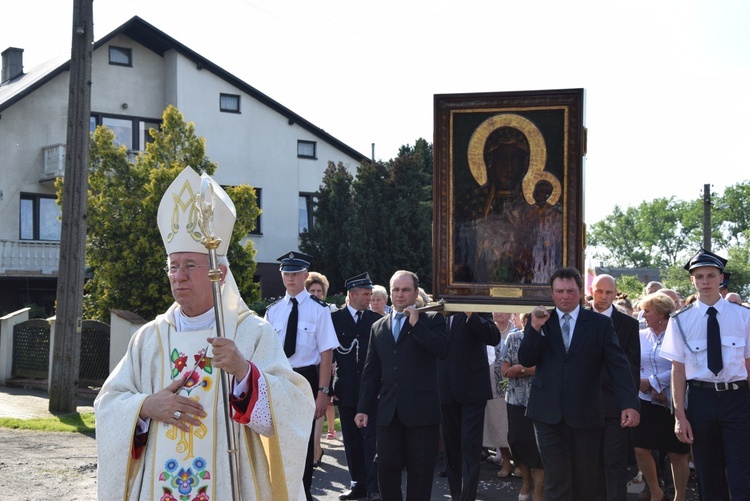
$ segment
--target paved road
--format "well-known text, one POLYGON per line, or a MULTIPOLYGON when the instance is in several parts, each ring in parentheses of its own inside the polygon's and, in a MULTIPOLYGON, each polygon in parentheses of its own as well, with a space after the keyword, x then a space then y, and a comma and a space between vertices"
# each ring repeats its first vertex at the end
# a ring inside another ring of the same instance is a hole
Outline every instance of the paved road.
MULTIPOLYGON (((315 499, 322 501, 336 501, 341 493, 347 491, 349 484, 349 477, 346 465, 343 444, 340 439, 329 440, 325 438, 321 441, 325 451, 321 467, 315 470, 312 493, 315 499)), ((29 390, 0 387, 0 416, 10 416, 23 418, 52 416, 47 410, 48 400, 46 393, 35 390, 29 390)), ((522 480, 516 478, 499 479, 496 475, 500 468, 493 463, 486 460, 482 465, 477 501, 517 501, 522 480)), ((95 459, 94 441, 89 438, 81 442, 81 435, 60 433, 54 435, 62 447, 67 440, 84 450, 95 459)), ((443 468, 441 459, 439 459, 436 469, 432 495, 433 500, 450 499, 446 478, 439 477, 438 472, 443 468)), ((643 484, 631 484, 629 488, 628 501, 636 501, 643 484)), ((92 412, 90 397, 81 399, 77 412, 92 412)), ((695 482, 691 482, 689 486, 688 501, 694 501, 698 499, 695 482)), ((37 499, 30 493, 29 499, 37 499)), ((15 469, 10 465, 4 465, 10 469, 15 469)), ((633 476, 637 473, 631 468, 633 476)), ((64 483, 65 478, 59 480, 64 483)))

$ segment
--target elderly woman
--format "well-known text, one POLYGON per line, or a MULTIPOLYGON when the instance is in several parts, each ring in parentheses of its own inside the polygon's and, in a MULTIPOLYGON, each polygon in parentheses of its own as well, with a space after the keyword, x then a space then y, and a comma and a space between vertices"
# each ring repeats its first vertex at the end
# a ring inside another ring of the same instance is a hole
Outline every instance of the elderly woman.
POLYGON ((669 316, 676 308, 675 302, 668 296, 659 292, 646 296, 639 302, 647 328, 640 330, 641 352, 640 385, 639 397, 641 401, 641 417, 639 426, 635 428, 634 440, 636 460, 650 491, 652 501, 662 500, 664 495, 658 480, 657 470, 652 451, 666 451, 670 460, 675 490, 674 501, 684 501, 689 477, 688 455, 690 446, 679 441, 674 433, 675 421, 670 409, 671 397, 670 393, 671 363, 659 355, 669 316))
MULTIPOLYGON (((507 406, 508 428, 508 444, 521 473, 523 481, 518 499, 522 501, 530 500, 533 488, 533 500, 538 501, 543 501, 543 493, 544 471, 535 438, 533 423, 525 414, 531 387, 531 380, 536 367, 523 367, 518 360, 518 350, 524 335, 524 330, 516 330, 509 333, 503 347, 501 358, 502 375, 508 379, 505 396, 507 406)), ((528 314, 524 313, 521 317, 521 324, 527 320, 528 314)))
POLYGON ((388 294, 384 286, 380 285, 373 285, 370 307, 371 310, 383 316, 390 312, 390 309, 387 305, 388 298, 388 294))
MULTIPOLYGON (((324 419, 328 424, 328 428, 327 439, 336 439, 335 424, 335 408, 333 404, 335 396, 331 395, 329 401, 326 411, 326 416, 318 419, 315 424, 314 445, 314 466, 320 466, 324 452, 320 443, 324 419)), ((317 272, 310 272, 305 282, 305 289, 312 295, 323 301, 327 300, 326 299, 329 287, 329 283, 326 276, 317 272)), ((335 364, 332 364, 332 374, 331 381, 334 381, 335 373, 335 364)), ((336 306, 332 304, 328 306, 332 311, 336 310, 336 306)))

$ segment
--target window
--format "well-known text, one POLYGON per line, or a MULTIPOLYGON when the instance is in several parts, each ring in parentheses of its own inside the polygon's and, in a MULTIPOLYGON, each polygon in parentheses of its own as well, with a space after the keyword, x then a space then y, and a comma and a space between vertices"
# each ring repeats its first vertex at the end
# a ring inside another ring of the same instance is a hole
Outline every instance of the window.
POLYGON ((61 233, 61 208, 57 205, 55 196, 49 196, 33 194, 21 194, 20 205, 20 240, 36 240, 59 241, 61 233))
POLYGON ((115 65, 132 67, 132 51, 130 48, 126 48, 113 46, 109 46, 109 65, 115 65))
POLYGON ((108 116, 97 114, 93 114, 90 118, 90 132, 93 133, 97 125, 106 126, 114 132, 115 136, 115 143, 118 145, 125 145, 129 151, 141 151, 145 150, 145 145, 153 141, 149 132, 152 128, 158 130, 160 126, 160 122, 153 120, 145 120, 129 117, 124 117, 108 116))
POLYGON ((298 140, 297 149, 297 154, 298 158, 305 158, 316 159, 316 142, 310 141, 298 140))
POLYGON ((220 93, 220 111, 225 112, 240 113, 240 95, 234 95, 226 94, 220 93))
POLYGON ((138 147, 139 151, 145 150, 145 146, 154 141, 149 131, 152 129, 158 131, 160 127, 160 124, 156 122, 138 121, 138 140, 139 138, 138 147))
MULTIPOLYGON (((262 235, 261 226, 261 214, 259 214, 256 219, 254 229, 249 233, 252 235, 262 235)), ((262 209, 262 188, 258 188, 254 188, 257 202, 258 209, 262 209)))
POLYGON ((123 119, 104 117, 103 116, 101 124, 114 132, 115 136, 115 143, 118 145, 125 145, 128 151, 134 150, 133 145, 134 141, 133 134, 133 121, 128 119, 123 119))
POLYGON ((308 193, 299 193, 299 233, 309 232, 312 230, 314 223, 313 212, 314 194, 308 193))

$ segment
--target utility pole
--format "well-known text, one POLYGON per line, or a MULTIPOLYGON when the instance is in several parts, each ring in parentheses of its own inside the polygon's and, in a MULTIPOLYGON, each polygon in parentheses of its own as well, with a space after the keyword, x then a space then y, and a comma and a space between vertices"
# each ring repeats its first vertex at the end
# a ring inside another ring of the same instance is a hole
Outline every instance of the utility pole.
POLYGON ((74 0, 66 147, 59 268, 57 292, 57 307, 52 352, 49 410, 53 412, 76 412, 77 394, 79 374, 85 256, 87 191, 88 183, 89 123, 90 117, 93 38, 93 0, 74 0))
POLYGON ((711 199, 710 184, 704 184, 703 207, 703 248, 707 251, 711 251, 711 199))

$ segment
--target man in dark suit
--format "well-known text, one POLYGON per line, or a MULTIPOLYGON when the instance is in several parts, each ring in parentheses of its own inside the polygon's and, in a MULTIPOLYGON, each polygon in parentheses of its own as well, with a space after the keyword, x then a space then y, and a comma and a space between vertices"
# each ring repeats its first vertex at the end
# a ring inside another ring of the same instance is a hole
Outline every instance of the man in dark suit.
POLYGON ((373 326, 360 388, 360 397, 355 421, 359 427, 367 426, 369 415, 377 404, 377 470, 380 493, 384 501, 398 501, 402 500, 401 481, 402 470, 406 467, 407 477, 406 501, 430 500, 439 439, 440 409, 436 364, 438 358, 445 358, 448 353, 448 338, 444 316, 437 312, 419 313, 414 306, 418 295, 418 278, 414 273, 402 270, 396 272, 390 280, 392 313, 378 320, 373 326))
POLYGON ((467 501, 475 499, 479 479, 485 409, 487 401, 493 397, 490 380, 486 345, 494 346, 501 342, 500 332, 492 320, 479 314, 459 313, 449 318, 449 350, 447 359, 438 361, 438 380, 442 410, 442 434, 447 476, 453 501, 467 501))
MULTIPOLYGON (((620 412, 608 371, 602 368, 602 399, 605 424, 603 430, 598 481, 598 498, 607 501, 626 501, 628 473, 627 468, 632 445, 629 428, 621 428, 620 423, 620 412)), ((639 323, 636 319, 621 312, 612 306, 617 291, 616 282, 612 276, 603 274, 594 278, 590 290, 593 299, 590 304, 593 310, 611 318, 619 344, 627 357, 636 390, 636 396, 639 383, 640 353, 639 323)))
POLYGON ((525 328, 524 337, 519 349, 519 361, 524 366, 536 366, 526 414, 533 420, 538 443, 545 470, 545 498, 552 500, 580 501, 597 500, 595 476, 598 466, 603 423, 601 395, 601 370, 606 366, 621 413, 620 427, 633 427, 639 424, 639 403, 627 358, 619 345, 611 319, 581 307, 583 283, 580 273, 573 268, 560 268, 551 276, 552 296, 556 309, 549 311, 543 306, 535 308, 525 328))
POLYGON ((346 458, 351 480, 350 490, 338 497, 342 500, 358 499, 367 496, 368 501, 380 500, 376 469, 374 462, 376 442, 376 422, 377 404, 370 410, 368 425, 361 429, 357 427, 354 420, 358 403, 361 378, 367 352, 371 327, 382 316, 368 309, 372 294, 373 284, 368 274, 364 273, 346 280, 347 304, 331 314, 333 323, 340 345, 333 353, 336 364, 336 376, 334 390, 337 400, 346 458))

